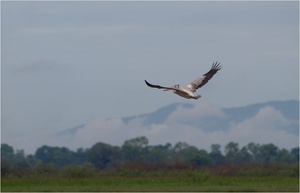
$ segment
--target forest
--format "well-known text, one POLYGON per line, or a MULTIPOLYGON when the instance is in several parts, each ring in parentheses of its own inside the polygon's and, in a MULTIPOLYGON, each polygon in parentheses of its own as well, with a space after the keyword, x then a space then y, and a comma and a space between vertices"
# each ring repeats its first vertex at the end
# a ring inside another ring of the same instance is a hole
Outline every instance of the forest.
POLYGON ((299 147, 292 148, 291 150, 281 149, 273 144, 258 144, 252 142, 243 147, 239 147, 239 143, 229 142, 222 151, 221 145, 217 144, 211 144, 209 152, 203 149, 200 149, 185 142, 178 142, 173 146, 169 143, 162 145, 149 145, 149 141, 146 137, 142 136, 131 139, 125 141, 121 147, 99 142, 95 144, 90 148, 84 149, 81 148, 73 151, 65 147, 53 147, 45 145, 37 149, 34 155, 25 155, 24 150, 16 150, 11 146, 7 144, 1 144, 1 175, 15 175, 14 170, 19 168, 26 169, 35 168, 44 165, 50 165, 54 167, 61 168, 67 166, 90 165, 99 169, 111 168, 116 166, 136 163, 159 166, 171 166, 179 163, 185 165, 196 167, 226 164, 269 164, 273 163, 290 164, 299 163, 299 147))

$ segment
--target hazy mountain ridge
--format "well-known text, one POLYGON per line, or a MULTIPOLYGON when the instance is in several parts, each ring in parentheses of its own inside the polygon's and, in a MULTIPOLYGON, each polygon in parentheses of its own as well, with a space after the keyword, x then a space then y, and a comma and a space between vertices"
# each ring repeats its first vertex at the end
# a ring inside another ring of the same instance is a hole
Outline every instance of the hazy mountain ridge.
POLYGON ((260 109, 265 107, 270 106, 281 112, 286 117, 290 119, 299 119, 299 101, 297 100, 290 100, 286 101, 271 101, 263 103, 259 103, 245 106, 241 107, 227 108, 222 109, 236 120, 239 121, 248 117, 254 116, 258 111, 260 109))
MULTIPOLYGON (((224 116, 219 117, 213 116, 209 117, 199 117, 199 119, 193 120, 189 122, 185 122, 185 124, 198 127, 205 131, 212 131, 221 130, 225 131, 229 129, 229 125, 236 122, 240 122, 244 120, 249 119, 257 114, 260 110, 264 108, 269 107, 273 108, 281 113, 282 115, 290 120, 294 121, 284 128, 287 132, 299 135, 299 100, 289 100, 287 101, 271 101, 267 102, 248 105, 247 106, 228 108, 221 108, 222 113, 223 111, 224 116)), ((169 116, 179 108, 186 109, 191 109, 195 107, 195 104, 185 103, 175 103, 163 107, 153 112, 134 116, 130 116, 121 118, 124 124, 128 124, 132 121, 137 119, 141 121, 144 126, 155 124, 163 124, 167 120, 169 116)), ((79 130, 85 126, 85 124, 71 128, 56 134, 57 136, 61 135, 70 134, 75 134, 79 130)))
POLYGON ((166 118, 180 106, 186 108, 191 108, 195 106, 193 104, 185 103, 174 103, 169 105, 168 105, 161 108, 151 113, 148 113, 140 115, 127 117, 122 118, 122 119, 124 123, 128 123, 132 120, 137 118, 142 119, 144 119, 144 124, 160 124, 164 122, 166 118))

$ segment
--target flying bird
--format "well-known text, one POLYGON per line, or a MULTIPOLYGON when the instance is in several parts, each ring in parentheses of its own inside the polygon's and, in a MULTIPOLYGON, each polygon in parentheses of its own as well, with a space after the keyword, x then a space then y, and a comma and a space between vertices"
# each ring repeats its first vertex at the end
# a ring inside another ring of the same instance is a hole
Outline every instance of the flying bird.
POLYGON ((201 95, 195 94, 196 90, 200 88, 206 84, 221 68, 220 63, 216 62, 214 63, 213 63, 211 68, 209 72, 198 78, 189 84, 183 87, 180 87, 178 84, 170 87, 164 87, 159 85, 155 85, 151 84, 145 80, 145 82, 149 87, 154 88, 160 89, 164 89, 164 91, 171 91, 172 89, 173 93, 174 93, 182 97, 189 99, 197 99, 201 97, 201 95))

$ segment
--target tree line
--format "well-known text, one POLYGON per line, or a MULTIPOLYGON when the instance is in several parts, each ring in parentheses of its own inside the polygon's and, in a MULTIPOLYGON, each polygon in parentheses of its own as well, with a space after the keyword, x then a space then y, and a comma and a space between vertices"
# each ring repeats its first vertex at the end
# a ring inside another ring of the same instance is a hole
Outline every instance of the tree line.
POLYGON ((41 165, 51 165, 58 168, 68 166, 91 165, 96 168, 101 169, 127 164, 138 163, 163 166, 171 166, 178 163, 197 167, 214 165, 219 164, 270 164, 274 163, 287 164, 299 163, 299 147, 292 148, 291 150, 281 149, 273 144, 260 144, 252 142, 240 148, 238 143, 234 142, 230 142, 224 147, 224 151, 221 150, 221 145, 217 144, 212 144, 209 151, 192 146, 185 142, 178 142, 173 146, 169 143, 162 145, 149 145, 149 141, 146 137, 142 136, 131 139, 125 141, 122 146, 115 146, 101 142, 96 143, 90 148, 85 149, 81 148, 73 151, 65 147, 53 147, 44 145, 36 150, 35 154, 25 155, 24 150, 14 150, 13 147, 7 144, 1 144, 1 163, 2 175, 7 174, 13 168, 19 168, 23 169, 39 167, 41 165))

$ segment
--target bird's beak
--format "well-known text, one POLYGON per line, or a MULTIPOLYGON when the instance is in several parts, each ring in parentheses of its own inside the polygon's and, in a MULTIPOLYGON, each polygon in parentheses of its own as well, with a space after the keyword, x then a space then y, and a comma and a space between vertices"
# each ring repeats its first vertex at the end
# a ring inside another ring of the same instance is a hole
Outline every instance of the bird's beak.
POLYGON ((162 91, 170 91, 172 89, 165 89, 162 91))

